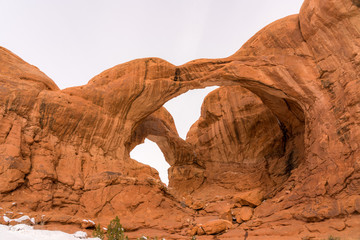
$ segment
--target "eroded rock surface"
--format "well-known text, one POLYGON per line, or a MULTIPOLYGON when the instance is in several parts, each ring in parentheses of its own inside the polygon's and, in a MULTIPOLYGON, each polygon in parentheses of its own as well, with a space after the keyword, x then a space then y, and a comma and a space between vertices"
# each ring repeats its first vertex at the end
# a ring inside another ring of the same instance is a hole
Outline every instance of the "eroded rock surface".
MULTIPOLYGON (((35 67, 28 64, 6 49, 0 48, 0 203, 1 214, 19 216, 21 211, 34 218, 36 223, 42 225, 58 224, 88 228, 94 227, 91 221, 104 224, 118 214, 125 227, 134 237, 149 233, 170 239, 188 239, 192 228, 204 234, 219 234, 219 239, 241 239, 248 235, 252 239, 275 239, 326 238, 330 235, 351 239, 359 238, 360 220, 360 99, 359 95, 360 57, 360 9, 356 0, 305 0, 299 14, 287 17, 270 24, 255 35, 236 54, 224 59, 203 59, 176 66, 157 58, 139 59, 113 67, 94 77, 87 85, 60 90, 53 81, 35 67), (223 86, 209 94, 203 103, 201 117, 192 127, 185 141, 178 136, 172 117, 162 106, 167 101, 189 90, 214 85, 223 86), (146 137, 157 143, 171 166, 169 170, 169 189, 161 183, 156 170, 130 158, 129 152, 146 137), (203 233, 200 226, 207 226, 203 233)), ((213 239, 207 235, 198 239, 213 239)))

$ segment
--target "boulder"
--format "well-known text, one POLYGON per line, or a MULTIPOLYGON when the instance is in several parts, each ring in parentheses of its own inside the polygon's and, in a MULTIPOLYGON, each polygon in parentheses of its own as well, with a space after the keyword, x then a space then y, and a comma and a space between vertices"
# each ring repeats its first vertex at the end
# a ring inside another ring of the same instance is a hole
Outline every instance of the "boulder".
POLYGON ((246 206, 255 207, 261 204, 261 203, 263 199, 263 195, 259 189, 254 189, 254 190, 242 192, 235 195, 233 199, 234 199, 234 202, 241 205, 242 206, 246 206))
POLYGON ((234 215, 237 222, 240 223, 247 221, 251 219, 253 215, 253 208, 245 206, 244 207, 238 208, 232 210, 233 215, 234 215))
POLYGON ((195 232, 195 230, 197 235, 205 235, 203 234, 210 235, 222 233, 231 228, 232 227, 232 223, 229 221, 221 219, 217 219, 219 220, 214 220, 206 223, 204 224, 200 224, 196 226, 192 229, 191 233, 193 236, 195 232))

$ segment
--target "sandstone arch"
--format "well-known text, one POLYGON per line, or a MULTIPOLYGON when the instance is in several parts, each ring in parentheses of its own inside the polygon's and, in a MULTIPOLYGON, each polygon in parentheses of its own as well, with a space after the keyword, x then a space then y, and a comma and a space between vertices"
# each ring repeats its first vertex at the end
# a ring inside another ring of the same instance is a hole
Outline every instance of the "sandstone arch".
MULTIPOLYGON (((241 92, 246 96, 244 88, 258 96, 271 112, 270 126, 277 126, 282 143, 286 140, 286 147, 279 159, 293 159, 293 171, 268 189, 268 199, 256 208, 253 219, 241 225, 240 229, 246 228, 261 234, 261 228, 270 224, 275 230, 264 235, 276 235, 284 222, 297 226, 302 234, 310 231, 300 225, 309 222, 319 222, 331 219, 345 225, 344 236, 354 236, 354 229, 359 226, 359 160, 359 99, 358 95, 360 20, 359 7, 350 0, 332 1, 305 0, 299 15, 290 16, 273 23, 263 29, 247 42, 238 52, 228 58, 196 60, 178 67, 158 58, 140 59, 116 66, 96 76, 86 85, 60 91, 50 79, 38 70, 5 49, 0 49, 1 78, 0 101, 0 157, 0 200, 4 207, 12 208, 11 203, 17 201, 17 209, 32 212, 45 212, 50 216, 48 221, 80 225, 83 218, 95 218, 102 223, 108 221, 114 212, 124 212, 123 219, 126 228, 134 230, 144 227, 161 229, 171 234, 174 228, 177 233, 192 225, 195 213, 158 182, 152 169, 130 159, 129 151, 145 137, 153 138, 159 145, 172 166, 190 166, 200 178, 206 167, 199 154, 194 155, 194 146, 199 147, 195 133, 201 128, 194 126, 189 142, 178 139, 171 118, 161 106, 168 100, 189 90, 214 85, 220 85, 236 93, 241 92), (145 216, 143 212, 149 210, 153 213, 145 216), (172 215, 167 214, 169 209, 173 211, 172 215), (29 198, 23 199, 25 193, 29 198), (134 198, 133 191, 138 193, 134 198)), ((212 120, 220 120, 216 113, 212 120)), ((272 134, 278 139, 278 134, 272 134)))

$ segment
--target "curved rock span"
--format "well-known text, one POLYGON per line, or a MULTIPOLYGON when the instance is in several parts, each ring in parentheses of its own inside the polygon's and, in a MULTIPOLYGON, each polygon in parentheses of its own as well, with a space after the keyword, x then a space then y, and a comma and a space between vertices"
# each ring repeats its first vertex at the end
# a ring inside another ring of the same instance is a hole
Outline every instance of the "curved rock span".
POLYGON ((116 66, 94 77, 87 85, 60 90, 45 74, 4 48, 0 48, 0 210, 5 217, 0 222, 8 223, 26 213, 38 224, 53 227, 58 224, 92 229, 95 223, 107 224, 117 214, 130 236, 151 234, 172 239, 186 239, 195 234, 201 239, 228 239, 243 239, 245 235, 252 239, 299 239, 326 238, 331 235, 356 240, 360 235, 360 10, 358 0, 305 0, 299 14, 287 17, 270 24, 255 35, 237 52, 228 58, 195 60, 181 66, 176 66, 157 58, 139 59, 116 66), (185 141, 179 137, 171 115, 161 106, 169 100, 189 90, 215 85, 222 86, 205 97, 200 118, 191 128, 185 141), (160 182, 157 171, 130 158, 129 152, 146 138, 157 143, 169 164, 169 188, 160 182))

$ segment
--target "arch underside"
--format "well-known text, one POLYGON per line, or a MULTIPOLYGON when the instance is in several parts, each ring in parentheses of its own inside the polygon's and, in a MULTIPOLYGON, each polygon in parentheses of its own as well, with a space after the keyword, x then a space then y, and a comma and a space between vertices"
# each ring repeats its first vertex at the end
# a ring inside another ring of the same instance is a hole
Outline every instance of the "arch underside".
POLYGON ((191 193, 194 197, 205 198, 212 198, 215 193, 224 195, 243 190, 258 189, 265 195, 270 195, 285 182, 293 169, 298 167, 304 157, 304 122, 297 123, 296 129, 289 130, 263 103, 257 96, 240 86, 226 86, 213 91, 205 98, 200 119, 191 127, 186 140, 181 139, 178 135, 171 115, 163 107, 143 120, 134 131, 131 142, 135 145, 143 142, 147 138, 158 144, 164 155, 166 160, 171 166, 169 170, 169 185, 177 196, 185 196, 191 193))

